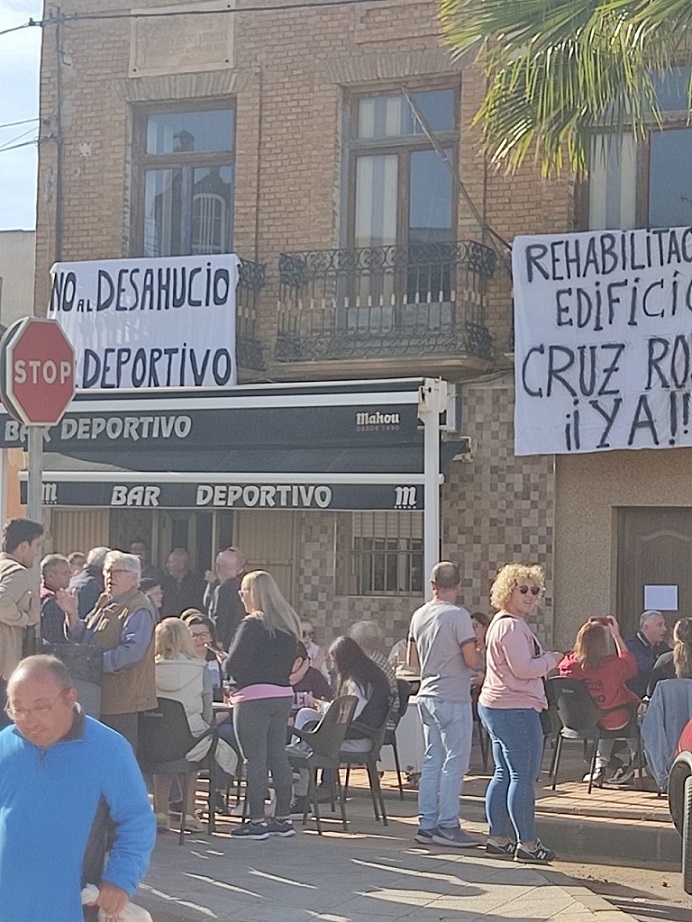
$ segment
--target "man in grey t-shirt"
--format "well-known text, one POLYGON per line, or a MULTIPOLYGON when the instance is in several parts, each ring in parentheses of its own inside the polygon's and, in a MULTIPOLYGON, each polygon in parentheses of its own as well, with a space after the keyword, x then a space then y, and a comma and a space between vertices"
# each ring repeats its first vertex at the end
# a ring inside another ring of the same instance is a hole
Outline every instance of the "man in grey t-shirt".
POLYGON ((470 697, 470 681, 473 669, 478 665, 480 658, 469 612, 456 604, 461 584, 460 569, 452 562, 442 561, 434 566, 430 577, 433 598, 414 613, 410 625, 407 661, 410 666, 420 668, 421 684, 418 696, 418 706, 424 732, 425 752, 419 788, 419 828, 414 840, 423 843, 433 842, 462 848, 479 846, 479 842, 466 834, 459 826, 459 801, 463 779, 469 764, 473 724, 470 697))

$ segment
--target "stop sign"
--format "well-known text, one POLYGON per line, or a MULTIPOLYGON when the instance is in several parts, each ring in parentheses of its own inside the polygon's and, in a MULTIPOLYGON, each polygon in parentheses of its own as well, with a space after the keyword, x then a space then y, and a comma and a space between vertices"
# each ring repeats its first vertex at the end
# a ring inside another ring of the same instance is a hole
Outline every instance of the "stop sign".
POLYGON ((27 316, 10 325, 0 342, 0 396, 5 407, 12 417, 27 425, 42 426, 55 425, 61 418, 75 394, 75 355, 73 347, 57 321, 27 316))

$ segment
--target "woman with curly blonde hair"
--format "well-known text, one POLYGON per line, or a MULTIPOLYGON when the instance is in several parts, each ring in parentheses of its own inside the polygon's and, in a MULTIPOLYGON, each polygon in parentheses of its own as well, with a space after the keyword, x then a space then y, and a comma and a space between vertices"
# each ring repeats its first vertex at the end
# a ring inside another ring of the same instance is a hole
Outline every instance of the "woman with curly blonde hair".
POLYGON ((540 566, 511 563, 500 568, 491 588, 491 604, 498 610, 486 633, 486 671, 484 684, 479 697, 479 715, 491 738, 495 769, 486 793, 486 812, 490 829, 486 852, 497 857, 513 857, 515 861, 544 864, 554 860, 555 854, 537 839, 535 829, 535 783, 539 773, 543 750, 543 737, 540 714, 547 706, 543 678, 556 666, 562 654, 545 652, 525 621, 533 611, 544 588, 544 574, 540 566))

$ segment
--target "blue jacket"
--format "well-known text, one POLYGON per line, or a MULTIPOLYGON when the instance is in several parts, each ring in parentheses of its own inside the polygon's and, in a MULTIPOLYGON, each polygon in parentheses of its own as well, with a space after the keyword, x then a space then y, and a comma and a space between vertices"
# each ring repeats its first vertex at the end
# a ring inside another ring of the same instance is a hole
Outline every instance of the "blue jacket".
POLYGON ((667 788, 668 778, 678 740, 686 724, 692 717, 692 679, 675 679, 664 679, 657 683, 641 724, 641 732, 645 750, 646 762, 659 790, 664 792, 667 788))
POLYGON ((133 895, 146 870, 155 841, 155 821, 140 769, 129 744, 120 735, 91 718, 79 716, 69 735, 45 750, 25 740, 13 725, 0 732, 0 922, 37 922, 50 919, 56 922, 84 922, 80 896, 83 885, 106 880, 133 895), (103 872, 108 815, 114 826, 114 841, 103 872))

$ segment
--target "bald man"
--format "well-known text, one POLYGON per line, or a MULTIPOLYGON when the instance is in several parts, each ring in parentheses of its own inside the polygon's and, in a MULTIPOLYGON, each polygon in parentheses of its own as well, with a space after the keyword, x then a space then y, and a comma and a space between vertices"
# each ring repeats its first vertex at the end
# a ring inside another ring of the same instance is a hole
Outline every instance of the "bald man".
POLYGON ((243 551, 236 547, 230 547, 218 553, 215 564, 215 572, 219 582, 212 595, 208 608, 209 618, 214 622, 218 637, 224 648, 228 651, 236 629, 245 616, 245 610, 239 595, 240 583, 245 572, 246 558, 243 551))
POLYGON ((155 821, 142 775, 130 746, 119 734, 83 713, 76 701, 76 691, 65 665, 54 656, 40 655, 24 659, 10 676, 7 711, 15 723, 0 734, 0 922, 33 922, 52 919, 67 922, 96 921, 99 905, 107 915, 118 916, 146 872, 155 840, 155 821), (98 885, 100 893, 97 906, 82 909, 80 895, 87 882, 98 885), (107 860, 106 847, 110 826, 115 830, 107 860))

